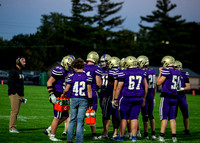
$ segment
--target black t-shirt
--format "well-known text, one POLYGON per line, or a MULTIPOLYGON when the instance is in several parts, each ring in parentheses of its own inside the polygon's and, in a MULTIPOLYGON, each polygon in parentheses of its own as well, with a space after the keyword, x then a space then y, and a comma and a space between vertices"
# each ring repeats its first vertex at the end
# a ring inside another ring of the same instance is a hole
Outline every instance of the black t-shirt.
POLYGON ((21 70, 20 70, 16 67, 9 72, 8 83, 8 95, 15 94, 17 93, 19 96, 24 96, 24 75, 23 75, 21 70))

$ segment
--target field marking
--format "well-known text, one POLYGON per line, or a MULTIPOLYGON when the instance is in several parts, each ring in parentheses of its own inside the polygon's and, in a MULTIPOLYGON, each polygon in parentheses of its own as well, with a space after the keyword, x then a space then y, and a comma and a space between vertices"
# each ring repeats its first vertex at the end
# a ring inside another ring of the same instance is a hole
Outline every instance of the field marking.
MULTIPOLYGON (((17 120, 25 122, 28 120, 33 119, 44 119, 52 117, 53 119, 53 116, 17 116, 17 120)), ((7 115, 0 115, 0 119, 4 119, 9 120, 10 118, 10 114, 9 116, 7 115)))

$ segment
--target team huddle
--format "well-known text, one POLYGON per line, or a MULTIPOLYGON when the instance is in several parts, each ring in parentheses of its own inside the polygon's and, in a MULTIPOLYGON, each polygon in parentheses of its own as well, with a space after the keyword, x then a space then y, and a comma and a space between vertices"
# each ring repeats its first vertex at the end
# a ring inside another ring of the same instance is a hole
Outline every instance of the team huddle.
POLYGON ((44 133, 49 136, 49 140, 54 141, 61 141, 55 137, 55 136, 58 125, 65 121, 65 128, 62 134, 67 136, 67 142, 72 143, 75 136, 77 142, 82 143, 84 139, 84 123, 85 113, 88 108, 97 111, 98 101, 102 110, 102 115, 103 131, 101 135, 97 137, 96 130, 96 123, 90 125, 91 129, 92 139, 96 140, 100 140, 104 138, 109 138, 108 133, 109 128, 112 120, 113 132, 112 139, 118 141, 124 141, 126 137, 133 142, 138 141, 137 137, 141 137, 138 118, 141 111, 144 130, 143 138, 146 139, 159 140, 157 141, 165 142, 164 136, 168 121, 169 119, 172 135, 172 141, 177 143, 176 132, 176 119, 178 107, 180 107, 183 117, 186 135, 190 134, 189 130, 188 107, 185 94, 185 91, 190 89, 189 76, 187 72, 182 72, 182 63, 169 56, 165 56, 160 62, 164 65, 159 68, 159 74, 156 81, 156 74, 155 70, 149 68, 149 58, 143 55, 136 58, 132 56, 120 59, 116 57, 105 54, 100 57, 97 52, 92 51, 87 56, 86 63, 80 58, 77 59, 72 55, 65 56, 62 60, 60 66, 55 67, 52 71, 51 76, 47 82, 47 88, 50 95, 49 99, 53 106, 56 104, 56 98, 61 97, 70 98, 70 115, 68 111, 58 111, 54 109, 54 118, 50 126, 44 130, 44 133), (160 114, 161 126, 160 131, 160 135, 156 138, 155 129, 155 122, 153 112, 155 102, 156 88, 157 85, 162 87, 161 91, 160 114), (150 121, 151 135, 149 138, 148 129, 149 125, 148 120, 150 121))

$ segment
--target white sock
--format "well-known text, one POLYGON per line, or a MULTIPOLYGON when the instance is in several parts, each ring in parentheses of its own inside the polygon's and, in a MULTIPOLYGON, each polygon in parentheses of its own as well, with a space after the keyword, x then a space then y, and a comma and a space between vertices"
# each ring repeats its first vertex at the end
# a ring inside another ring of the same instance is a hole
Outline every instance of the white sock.
POLYGON ((47 130, 51 130, 51 126, 50 125, 47 129, 47 130))

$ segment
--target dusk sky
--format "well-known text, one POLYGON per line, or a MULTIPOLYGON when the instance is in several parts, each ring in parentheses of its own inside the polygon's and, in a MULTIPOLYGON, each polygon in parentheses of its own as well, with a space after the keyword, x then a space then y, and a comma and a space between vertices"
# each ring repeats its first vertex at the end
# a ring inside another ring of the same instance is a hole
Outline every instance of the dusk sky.
MULTIPOLYGON (((61 13, 64 15, 71 16, 71 0, 0 0, 0 37, 3 37, 3 39, 10 40, 14 35, 23 34, 32 34, 36 32, 38 27, 41 25, 41 15, 46 14, 50 14, 50 12, 56 12, 61 13)), ((139 28, 138 24, 140 23, 140 16, 145 16, 149 14, 154 10, 156 10, 156 0, 114 0, 118 2, 124 1, 123 7, 121 11, 116 14, 120 16, 121 14, 122 18, 126 18, 125 22, 116 30, 124 29, 128 29, 138 33, 139 28)), ((171 11, 170 16, 178 15, 182 15, 182 19, 186 19, 187 23, 188 22, 196 21, 194 22, 200 22, 200 0, 171 0, 171 3, 177 4, 177 7, 171 11)), ((147 25, 144 22, 143 24, 147 25)))

